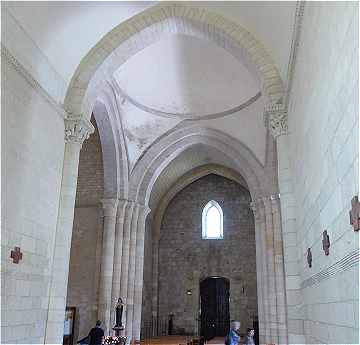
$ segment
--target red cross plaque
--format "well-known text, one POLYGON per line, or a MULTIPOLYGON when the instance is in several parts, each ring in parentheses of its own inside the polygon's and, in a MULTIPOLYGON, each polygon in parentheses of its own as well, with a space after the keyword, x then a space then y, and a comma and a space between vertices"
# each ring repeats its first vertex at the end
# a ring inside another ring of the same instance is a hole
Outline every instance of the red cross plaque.
POLYGON ((358 198, 358 196, 354 196, 351 201, 351 210, 349 211, 350 219, 350 223, 353 227, 354 231, 359 231, 360 229, 360 204, 358 198))
POLYGON ((18 264, 21 259, 22 261, 22 254, 20 250, 20 247, 14 247, 14 250, 11 251, 10 259, 11 258, 13 259, 13 263, 18 264))

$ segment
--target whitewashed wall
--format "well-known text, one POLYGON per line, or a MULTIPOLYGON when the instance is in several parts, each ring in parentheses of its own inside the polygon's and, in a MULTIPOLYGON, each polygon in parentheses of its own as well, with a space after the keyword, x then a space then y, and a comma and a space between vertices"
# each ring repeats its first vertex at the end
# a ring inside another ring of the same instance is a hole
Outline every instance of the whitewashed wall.
POLYGON ((52 258, 57 219, 64 150, 64 122, 53 106, 42 96, 40 91, 32 86, 3 54, 2 63, 2 206, 2 238, 1 242, 2 256, 2 327, 2 342, 42 343, 44 337, 48 305, 49 285, 52 267, 52 258), (14 264, 10 258, 10 253, 14 246, 19 246, 24 256, 19 264, 14 264))
POLYGON ((307 343, 343 343, 352 344, 359 343, 358 292, 358 262, 359 234, 354 232, 349 223, 349 211, 351 207, 351 198, 358 193, 358 140, 359 121, 358 102, 358 4, 354 2, 329 3, 325 2, 310 2, 305 5, 302 31, 289 108, 290 155, 293 174, 295 196, 297 207, 297 241, 300 267, 303 307, 298 318, 300 323, 304 322, 307 343), (322 233, 325 229, 329 233, 331 244, 329 256, 325 256, 322 247, 322 233), (312 268, 307 267, 306 252, 310 246, 314 262, 312 268))

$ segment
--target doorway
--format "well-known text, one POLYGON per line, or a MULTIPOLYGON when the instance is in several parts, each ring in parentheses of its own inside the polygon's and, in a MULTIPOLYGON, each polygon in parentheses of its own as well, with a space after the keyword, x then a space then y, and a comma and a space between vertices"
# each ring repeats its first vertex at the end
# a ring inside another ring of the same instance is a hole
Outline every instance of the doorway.
POLYGON ((229 304, 230 288, 230 284, 228 279, 220 277, 209 277, 200 282, 200 335, 208 340, 218 336, 224 337, 228 333, 230 321, 229 304))

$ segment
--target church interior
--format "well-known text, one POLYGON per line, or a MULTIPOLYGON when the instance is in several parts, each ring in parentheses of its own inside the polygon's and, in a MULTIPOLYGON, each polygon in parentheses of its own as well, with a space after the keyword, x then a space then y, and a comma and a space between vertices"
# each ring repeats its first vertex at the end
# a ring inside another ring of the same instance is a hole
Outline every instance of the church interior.
POLYGON ((230 328, 238 321, 239 344, 359 344, 359 241, 360 219, 359 186, 359 5, 357 1, 78 1, 1 1, 1 158, 2 190, 1 225, 1 344, 58 344, 71 345, 89 343, 88 333, 100 319, 104 344, 184 345, 225 344, 230 328))

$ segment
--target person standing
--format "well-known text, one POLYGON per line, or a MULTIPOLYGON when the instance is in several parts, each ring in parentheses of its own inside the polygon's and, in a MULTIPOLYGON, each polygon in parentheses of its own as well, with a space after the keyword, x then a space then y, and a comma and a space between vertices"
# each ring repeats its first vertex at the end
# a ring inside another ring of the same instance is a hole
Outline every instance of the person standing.
POLYGON ((238 344, 240 340, 240 325, 241 325, 239 321, 232 321, 229 333, 226 340, 226 345, 238 345, 238 344))
POLYGON ((245 340, 244 345, 255 345, 254 338, 253 340, 254 334, 255 334, 254 329, 248 328, 247 330, 247 334, 245 340))
POLYGON ((101 327, 101 322, 99 319, 96 323, 96 326, 91 329, 88 336, 89 340, 89 345, 99 345, 103 344, 104 338, 104 332, 102 328, 101 327))

